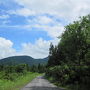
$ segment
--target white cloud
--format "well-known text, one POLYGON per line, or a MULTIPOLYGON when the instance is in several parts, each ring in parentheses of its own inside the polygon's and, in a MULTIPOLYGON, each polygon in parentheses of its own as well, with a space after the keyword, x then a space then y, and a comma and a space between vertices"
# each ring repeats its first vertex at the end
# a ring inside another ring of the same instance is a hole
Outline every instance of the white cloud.
POLYGON ((11 56, 15 54, 15 49, 13 49, 13 48, 12 45, 13 47, 13 42, 11 42, 11 41, 4 38, 0 37, 0 59, 3 58, 11 56))
POLYGON ((8 19, 9 17, 9 15, 0 15, 0 19, 8 19))
POLYGON ((23 46, 23 49, 21 53, 24 54, 31 56, 35 58, 42 58, 48 56, 49 42, 45 42, 47 41, 40 39, 36 41, 35 44, 27 43, 25 43, 21 46, 23 46))
MULTIPOLYGON (((20 28, 24 28, 29 29, 34 27, 39 29, 42 30, 46 31, 49 36, 53 38, 53 40, 48 41, 44 40, 41 38, 37 40, 34 44, 30 43, 26 43, 22 44, 22 50, 20 52, 16 52, 14 48, 13 50, 13 43, 11 41, 4 38, 0 38, 0 58, 11 56, 13 52, 15 56, 16 55, 27 55, 31 56, 35 58, 42 58, 48 56, 48 51, 50 43, 51 42, 55 43, 54 44, 58 43, 58 39, 55 37, 57 37, 62 34, 62 33, 64 30, 64 24, 63 26, 62 22, 58 22, 52 18, 47 16, 46 14, 57 17, 58 19, 61 18, 66 19, 64 20, 69 21, 66 23, 69 23, 76 19, 80 16, 86 15, 90 13, 90 0, 13 0, 19 5, 23 7, 24 8, 21 8, 14 10, 7 11, 7 13, 12 14, 14 14, 26 17, 33 16, 34 14, 35 18, 33 19, 28 19, 28 25, 25 25, 21 26, 17 25, 14 27, 20 28)), ((3 15, 1 16, 0 17, 2 19, 6 19, 10 17, 7 15, 3 15)), ((9 27, 8 25, 7 27, 9 27)))
POLYGON ((75 19, 80 16, 85 15, 90 13, 90 0, 56 0, 58 1, 54 0, 15 0, 18 4, 24 6, 24 7, 29 9, 37 13, 38 15, 38 13, 41 14, 39 13, 45 14, 46 13, 59 16, 64 18, 70 20, 70 21, 75 19))
POLYGON ((55 38, 61 35, 64 31, 64 25, 60 24, 63 22, 58 22, 54 19, 44 15, 45 16, 37 16, 36 18, 32 19, 33 20, 28 19, 28 23, 30 24, 26 25, 27 26, 23 28, 29 28, 29 29, 34 27, 35 28, 40 29, 38 30, 46 31, 49 37, 50 35, 51 38, 55 38))
POLYGON ((2 20, 2 26, 7 26, 5 25, 11 22, 12 21, 8 20, 4 20, 3 22, 2 20))
POLYGON ((12 10, 6 11, 10 14, 14 14, 27 17, 31 15, 35 15, 35 12, 27 8, 20 8, 22 9, 12 10))
POLYGON ((43 24, 48 24, 53 22, 54 21, 50 18, 46 16, 39 16, 37 19, 38 23, 43 24))
POLYGON ((56 19, 57 18, 53 18, 45 15, 39 15, 37 16, 32 19, 27 19, 28 23, 33 24, 46 25, 48 25, 46 26, 53 24, 51 25, 55 25, 61 22, 57 22, 56 19))
POLYGON ((19 12, 15 14, 19 14, 23 16, 29 16, 31 15, 30 12, 29 11, 33 12, 34 14, 32 15, 36 16, 35 18, 30 20, 29 18, 28 21, 28 25, 26 25, 26 29, 27 27, 30 28, 35 27, 40 28, 48 33, 49 36, 55 38, 59 36, 64 30, 64 25, 60 24, 64 21, 60 22, 58 22, 47 16, 44 15, 46 14, 51 15, 57 17, 58 19, 62 18, 67 21, 67 24, 72 22, 73 20, 77 20, 79 16, 81 16, 86 15, 90 13, 90 0, 56 0, 58 1, 54 0, 15 0, 18 5, 22 5, 25 9, 21 10, 23 9, 16 10, 19 12), (25 11, 29 12, 29 13, 24 13, 22 12, 27 12, 25 11), (51 24, 55 25, 53 26, 49 25, 51 24), (42 16, 43 15, 45 16, 42 16))
POLYGON ((48 56, 49 52, 50 43, 52 42, 54 45, 57 45, 59 41, 59 39, 55 38, 57 39, 47 41, 42 39, 43 38, 38 38, 40 39, 36 40, 34 44, 30 43, 24 43, 23 42, 21 51, 17 52, 13 47, 13 42, 11 42, 11 41, 6 39, 2 37, 0 37, 0 59, 12 56, 26 55, 30 56, 34 58, 43 58, 48 56))
POLYGON ((23 7, 24 8, 20 8, 13 11, 9 11, 9 13, 18 15, 27 17, 29 16, 33 16, 34 14, 35 18, 34 19, 30 19, 26 18, 28 19, 27 22, 28 20, 28 25, 24 25, 23 28, 31 28, 36 27, 41 29, 47 32, 49 36, 55 38, 62 34, 62 33, 64 30, 64 25, 60 23, 64 22, 62 21, 63 22, 58 22, 52 19, 51 17, 45 16, 45 14, 51 15, 56 17, 59 18, 57 19, 62 18, 67 21, 67 24, 73 21, 73 20, 77 20, 79 16, 81 16, 86 15, 90 13, 90 0, 56 0, 58 1, 54 0, 14 0, 18 5, 22 5, 23 7), (50 26, 53 24, 55 26, 50 26))
POLYGON ((41 25, 37 24, 38 25, 34 25, 34 27, 38 28, 47 32, 48 36, 53 37, 51 38, 56 38, 61 35, 64 31, 64 26, 60 24, 58 24, 54 26, 41 25))
POLYGON ((19 53, 22 55, 27 55, 31 56, 35 58, 43 58, 48 56, 49 52, 50 43, 52 42, 54 45, 58 45, 56 44, 60 41, 57 39, 48 41, 44 40, 41 38, 40 38, 37 40, 36 41, 34 44, 30 43, 26 43, 22 44, 22 51, 19 53))

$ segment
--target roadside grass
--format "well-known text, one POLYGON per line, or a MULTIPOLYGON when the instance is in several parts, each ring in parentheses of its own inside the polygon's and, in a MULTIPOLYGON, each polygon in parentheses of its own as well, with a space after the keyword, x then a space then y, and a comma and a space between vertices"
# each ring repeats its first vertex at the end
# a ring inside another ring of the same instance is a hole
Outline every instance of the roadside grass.
POLYGON ((26 75, 20 76, 14 81, 6 80, 0 80, 0 90, 19 90, 23 87, 28 83, 34 79, 36 77, 42 75, 38 73, 28 72, 26 75))

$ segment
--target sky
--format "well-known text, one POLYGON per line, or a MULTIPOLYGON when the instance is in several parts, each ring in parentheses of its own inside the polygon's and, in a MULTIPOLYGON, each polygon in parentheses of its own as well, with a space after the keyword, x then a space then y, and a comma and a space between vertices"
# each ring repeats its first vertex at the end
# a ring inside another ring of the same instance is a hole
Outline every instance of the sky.
POLYGON ((55 45, 57 45, 60 40, 56 37, 63 35, 62 34, 65 30, 64 26, 65 26, 74 21, 78 20, 80 16, 84 16, 90 14, 90 0, 0 0, 0 59, 8 57, 18 55, 16 56, 22 55, 26 55, 30 56, 34 58, 44 58, 48 56, 49 52, 50 43, 52 42, 55 45))

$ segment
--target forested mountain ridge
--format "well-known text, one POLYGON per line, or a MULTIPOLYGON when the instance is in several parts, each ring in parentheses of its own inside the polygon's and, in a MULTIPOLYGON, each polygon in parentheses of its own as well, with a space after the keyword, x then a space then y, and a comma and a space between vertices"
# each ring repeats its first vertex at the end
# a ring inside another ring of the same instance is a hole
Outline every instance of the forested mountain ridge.
POLYGON ((43 59, 35 59, 29 56, 13 56, 11 57, 5 58, 0 60, 0 65, 14 65, 23 64, 27 64, 31 66, 34 65, 38 65, 39 63, 42 64, 46 64, 48 60, 48 57, 47 57, 43 59))

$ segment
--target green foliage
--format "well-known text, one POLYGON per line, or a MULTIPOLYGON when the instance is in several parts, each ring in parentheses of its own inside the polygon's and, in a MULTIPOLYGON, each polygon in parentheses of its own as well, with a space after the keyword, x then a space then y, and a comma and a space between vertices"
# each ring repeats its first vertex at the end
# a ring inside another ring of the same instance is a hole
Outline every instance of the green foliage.
POLYGON ((30 81, 38 75, 39 75, 41 74, 37 73, 39 71, 35 72, 31 72, 30 69, 31 67, 26 64, 21 64, 19 65, 15 65, 11 66, 13 65, 10 66, 0 65, 0 90, 19 90, 21 87, 22 86, 26 84, 26 83, 30 81))
POLYGON ((1 72, 0 79, 4 79, 14 81, 19 75, 23 75, 27 73, 29 70, 29 69, 28 65, 24 64, 20 64, 22 65, 11 66, 7 66, 1 65, 0 68, 1 69, 0 72, 1 72))
POLYGON ((78 87, 78 88, 75 89, 78 90, 88 90, 90 84, 90 15, 86 15, 88 16, 81 17, 79 21, 75 21, 71 24, 70 24, 65 27, 65 31, 60 38, 60 41, 57 46, 53 46, 52 44, 50 45, 49 60, 47 65, 46 76, 51 77, 52 77, 54 82, 56 82, 61 85, 75 85, 73 86, 77 85, 78 87), (85 87, 88 86, 88 88, 85 88, 81 89, 83 87, 85 87), (81 86, 81 88, 80 88, 79 86, 81 86))
POLYGON ((30 71, 34 72, 43 73, 46 71, 46 66, 41 64, 37 64, 39 65, 37 66, 34 65, 30 67, 30 71))
MULTIPOLYGON (((22 90, 20 89, 24 86, 37 76, 41 75, 38 73, 27 72, 27 73, 21 76, 22 75, 18 75, 17 79, 15 76, 15 81, 8 80, 4 79, 5 80, 0 79, 0 90, 22 90)), ((0 72, 0 74, 1 74, 1 73, 0 72)))

